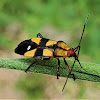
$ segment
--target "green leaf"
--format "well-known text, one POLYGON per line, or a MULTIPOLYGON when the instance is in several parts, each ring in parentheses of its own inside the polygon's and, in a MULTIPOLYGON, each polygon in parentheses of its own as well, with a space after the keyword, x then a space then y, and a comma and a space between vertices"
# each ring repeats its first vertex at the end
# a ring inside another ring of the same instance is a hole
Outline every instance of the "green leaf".
MULTIPOLYGON (((82 66, 82 69, 80 66, 78 63, 79 62, 76 62, 72 73, 76 74, 75 75, 75 78, 78 79, 90 81, 100 82, 100 64, 89 63, 87 62, 80 61, 80 62, 82 66)), ((45 74, 52 75, 56 76, 57 70, 57 60, 55 59, 51 59, 49 60, 39 60, 28 70, 31 72, 40 73, 45 74)), ((0 68, 6 68, 20 70, 25 71, 25 70, 32 62, 36 60, 35 58, 25 58, 21 59, 0 59, 0 68)), ((67 77, 68 73, 68 70, 67 72, 66 67, 63 61, 63 59, 60 59, 61 62, 60 67, 61 65, 60 70, 60 76, 63 77, 67 77)), ((65 60, 67 61, 70 68, 72 67, 73 61, 74 60, 65 60)), ((71 75, 70 77, 72 77, 71 75)))

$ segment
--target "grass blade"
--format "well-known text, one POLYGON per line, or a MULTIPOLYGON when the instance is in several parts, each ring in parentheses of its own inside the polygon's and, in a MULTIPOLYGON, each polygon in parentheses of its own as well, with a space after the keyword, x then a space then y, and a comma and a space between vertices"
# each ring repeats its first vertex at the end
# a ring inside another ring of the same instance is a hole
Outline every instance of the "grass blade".
MULTIPOLYGON (((72 73, 74 73, 77 80, 78 79, 85 80, 89 81, 100 82, 100 64, 89 63, 87 62, 80 61, 80 62, 82 66, 82 68, 80 68, 80 66, 76 61, 75 66, 72 73)), ((32 66, 29 70, 31 72, 46 74, 51 75, 55 75, 56 77, 57 69, 57 60, 55 59, 52 59, 48 60, 40 61, 40 60, 32 66)), ((34 60, 36 59, 34 58, 24 58, 22 59, 0 59, 0 68, 6 68, 20 70, 25 71, 25 70, 33 61, 34 60)), ((69 74, 68 73, 66 69, 66 66, 64 64, 63 59, 60 59, 61 63, 60 74, 61 77, 65 77, 69 74)), ((65 60, 68 62, 70 69, 73 63, 73 60, 65 60)))

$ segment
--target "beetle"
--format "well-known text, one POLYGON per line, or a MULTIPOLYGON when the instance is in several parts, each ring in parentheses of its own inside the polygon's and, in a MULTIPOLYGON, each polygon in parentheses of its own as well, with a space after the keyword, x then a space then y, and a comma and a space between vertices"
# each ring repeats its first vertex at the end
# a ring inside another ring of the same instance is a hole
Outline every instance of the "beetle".
MULTIPOLYGON (((80 62, 78 58, 80 49, 80 45, 84 32, 87 21, 89 14, 86 19, 82 33, 81 38, 78 45, 73 48, 70 48, 65 42, 61 41, 56 41, 45 38, 39 33, 38 33, 36 38, 32 38, 27 40, 25 40, 18 45, 16 49, 15 47, 15 53, 22 55, 24 55, 26 57, 38 57, 43 60, 49 60, 51 58, 56 58, 58 60, 57 71, 57 79, 59 79, 60 73, 60 62, 59 58, 63 58, 64 62, 69 73, 67 77, 68 80, 68 77, 71 75, 73 75, 73 79, 75 80, 75 77, 73 73, 71 73, 72 70, 74 66, 76 60, 77 62, 78 60, 79 65, 82 67, 80 62), (74 62, 71 71, 66 60, 64 59, 67 57, 74 57, 75 59, 75 61, 74 62), (78 54, 75 53, 78 52, 78 54)), ((32 65, 37 62, 37 60, 33 62, 32 62, 25 71, 26 73, 32 65)), ((66 81, 67 83, 67 79, 66 81)))
MULTIPOLYGON (((33 38, 28 40, 26 40, 20 43, 16 49, 15 48, 15 53, 22 55, 24 55, 26 57, 39 57, 44 59, 42 60, 46 60, 52 58, 56 58, 58 61, 57 75, 57 79, 59 78, 60 74, 59 75, 60 67, 60 62, 59 57, 62 57, 64 60, 64 62, 66 66, 68 71, 70 71, 69 67, 65 59, 67 57, 76 57, 75 49, 76 50, 80 47, 78 46, 74 48, 70 48, 67 44, 62 41, 56 41, 45 38, 39 33, 37 35, 37 38, 33 38), (43 57, 47 57, 48 58, 43 58, 43 57)), ((34 64, 34 62, 24 71, 27 72, 30 67, 34 64)), ((74 73, 73 75, 73 76, 75 80, 74 73)))

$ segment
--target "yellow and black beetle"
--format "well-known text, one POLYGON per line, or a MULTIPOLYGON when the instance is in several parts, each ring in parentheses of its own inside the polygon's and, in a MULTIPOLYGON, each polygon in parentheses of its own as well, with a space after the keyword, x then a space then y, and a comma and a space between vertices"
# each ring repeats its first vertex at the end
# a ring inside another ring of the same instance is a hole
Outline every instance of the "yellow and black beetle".
MULTIPOLYGON (((81 38, 78 46, 74 47, 75 48, 70 48, 67 44, 62 41, 55 41, 48 39, 44 38, 40 33, 37 34, 37 38, 32 38, 28 40, 26 40, 20 43, 16 49, 15 48, 15 53, 26 56, 27 57, 41 57, 39 58, 48 57, 43 59, 57 58, 56 59, 58 60, 57 75, 57 79, 59 78, 60 74, 59 75, 60 67, 60 62, 59 58, 62 57, 64 60, 64 62, 69 73, 68 77, 67 78, 68 80, 69 75, 70 75, 73 68, 76 60, 77 60, 81 67, 80 61, 79 63, 78 57, 80 49, 80 45, 83 35, 85 28, 85 24, 86 26, 87 20, 89 15, 88 15, 86 20, 84 26, 81 38), (70 70, 68 65, 65 59, 67 57, 74 57, 75 59, 74 63, 73 64, 72 69, 70 70), (78 54, 76 54, 76 51, 78 51, 78 54)), ((28 70, 36 61, 32 63, 25 71, 26 73, 28 70)), ((75 81, 75 77, 74 74, 72 74, 74 79, 75 81)))

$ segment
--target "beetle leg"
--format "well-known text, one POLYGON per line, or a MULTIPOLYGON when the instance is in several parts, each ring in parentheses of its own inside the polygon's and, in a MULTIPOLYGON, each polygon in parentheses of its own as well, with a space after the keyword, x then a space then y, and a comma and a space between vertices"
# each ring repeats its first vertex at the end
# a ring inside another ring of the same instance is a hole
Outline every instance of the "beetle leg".
POLYGON ((34 61, 29 65, 25 71, 26 73, 30 68, 33 64, 34 64, 39 60, 49 60, 50 58, 51 57, 46 58, 40 57, 41 58, 34 61))
MULTIPOLYGON (((68 72, 70 72, 69 66, 68 65, 64 57, 64 62, 67 68, 68 72)), ((74 80, 75 80, 75 76, 72 72, 71 75, 72 75, 74 80)))
POLYGON ((41 60, 50 60, 50 57, 46 58, 43 58, 42 56, 41 60))
POLYGON ((37 37, 43 38, 43 36, 39 33, 38 32, 37 37))
MULTIPOLYGON (((60 73, 59 75, 60 71, 60 62, 59 58, 57 58, 58 62, 57 73, 57 79, 59 79, 60 73)), ((45 58, 41 57, 41 60, 49 60, 50 58, 51 57, 45 58)))
POLYGON ((75 51, 76 52, 79 48, 80 50, 80 46, 79 45, 73 48, 75 51))
POLYGON ((36 60, 34 61, 29 65, 25 71, 27 74, 27 72, 31 66, 37 62, 39 60, 36 60))
POLYGON ((59 79, 60 73, 59 75, 60 71, 60 61, 58 57, 57 61, 58 59, 58 63, 57 72, 57 79, 59 79))

